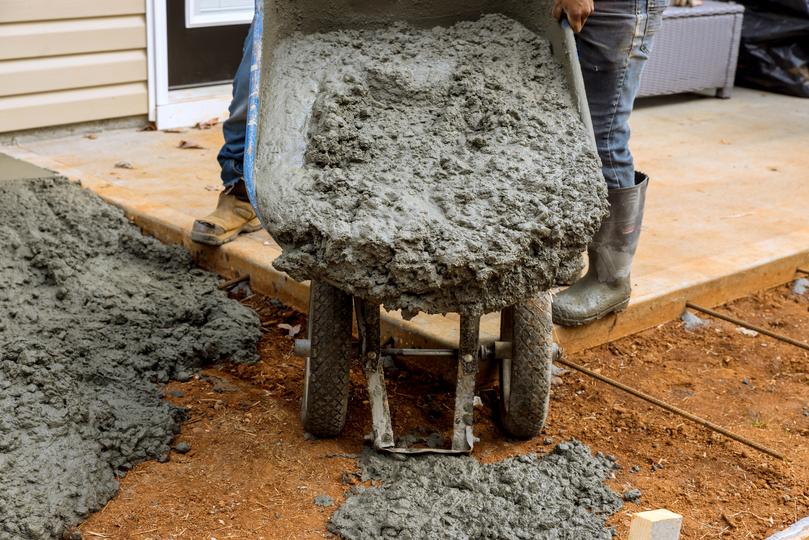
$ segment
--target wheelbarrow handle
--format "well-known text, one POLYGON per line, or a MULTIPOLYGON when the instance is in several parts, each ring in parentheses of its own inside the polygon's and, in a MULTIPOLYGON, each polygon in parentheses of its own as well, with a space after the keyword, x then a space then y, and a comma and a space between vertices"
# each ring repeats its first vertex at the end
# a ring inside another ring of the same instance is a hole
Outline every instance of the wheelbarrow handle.
MULTIPOLYGON (((258 131, 259 97, 260 91, 263 37, 264 5, 264 0, 255 0, 255 10, 252 25, 252 52, 250 74, 246 130, 245 137, 245 149, 243 167, 244 179, 250 201, 253 207, 257 209, 255 177, 254 175, 256 147, 258 131)), ((259 219, 263 213, 257 212, 259 219)))

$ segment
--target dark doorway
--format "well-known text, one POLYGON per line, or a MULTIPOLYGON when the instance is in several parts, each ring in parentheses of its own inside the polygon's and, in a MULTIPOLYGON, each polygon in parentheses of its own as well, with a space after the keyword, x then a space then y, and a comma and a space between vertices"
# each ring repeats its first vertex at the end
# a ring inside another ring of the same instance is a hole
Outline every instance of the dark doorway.
POLYGON ((167 0, 167 31, 169 88, 173 89, 226 83, 232 80, 241 60, 244 42, 249 30, 249 25, 234 25, 186 29, 185 23, 185 0, 167 0))

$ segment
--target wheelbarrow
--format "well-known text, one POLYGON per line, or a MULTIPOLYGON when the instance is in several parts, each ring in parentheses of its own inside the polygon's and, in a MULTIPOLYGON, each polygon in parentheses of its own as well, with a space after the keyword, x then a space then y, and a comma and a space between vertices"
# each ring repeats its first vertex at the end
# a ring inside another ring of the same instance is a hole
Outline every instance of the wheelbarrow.
MULTIPOLYGON (((529 438, 540 433, 547 415, 554 348, 549 292, 501 309, 500 340, 489 343, 479 342, 480 313, 460 312, 460 338, 456 349, 404 349, 382 344, 379 305, 341 290, 339 283, 311 282, 307 339, 296 340, 295 353, 306 358, 301 416, 306 431, 321 438, 339 435, 346 421, 351 361, 359 356, 367 381, 372 418, 374 448, 380 451, 406 453, 470 453, 476 440, 473 431, 476 379, 481 361, 497 361, 499 377, 499 419, 504 430, 512 437, 529 438), (458 364, 451 449, 397 448, 393 432, 384 377, 384 357, 425 356, 448 359, 458 364), (355 343, 351 332, 356 319, 359 340, 355 343)), ((388 25, 398 20, 425 27, 451 24, 463 20, 474 20, 487 13, 503 13, 550 41, 554 55, 563 67, 572 98, 588 134, 593 133, 572 31, 566 24, 552 21, 550 4, 545 1, 513 0, 502 1, 462 0, 427 2, 392 0, 257 0, 256 7, 244 171, 248 192, 259 217, 263 216, 256 197, 256 155, 266 149, 259 126, 262 104, 274 97, 261 95, 261 78, 270 76, 261 58, 271 58, 273 49, 292 32, 310 33, 388 25)))

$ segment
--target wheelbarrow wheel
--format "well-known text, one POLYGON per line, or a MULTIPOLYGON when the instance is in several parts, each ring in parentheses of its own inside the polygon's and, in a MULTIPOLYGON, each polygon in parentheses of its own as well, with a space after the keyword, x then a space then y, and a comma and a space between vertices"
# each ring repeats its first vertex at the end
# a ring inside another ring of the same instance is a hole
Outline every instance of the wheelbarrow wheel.
POLYGON ((536 436, 544 426, 548 411, 552 370, 553 329, 551 315, 550 294, 544 293, 538 297, 505 309, 501 314, 501 341, 511 342, 511 358, 502 360, 499 367, 499 414, 502 427, 510 436, 526 439, 536 436))
POLYGON ((304 391, 301 409, 301 416, 304 429, 315 436, 325 438, 337 436, 343 429, 346 418, 349 388, 349 374, 351 357, 352 319, 353 307, 351 295, 325 283, 311 281, 308 323, 308 335, 310 342, 310 356, 305 360, 304 383, 304 391))

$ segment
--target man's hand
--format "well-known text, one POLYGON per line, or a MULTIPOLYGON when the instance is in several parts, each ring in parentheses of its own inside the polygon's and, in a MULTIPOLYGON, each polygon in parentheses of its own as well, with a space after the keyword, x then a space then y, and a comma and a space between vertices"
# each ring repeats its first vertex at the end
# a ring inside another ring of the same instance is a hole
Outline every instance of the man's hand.
POLYGON ((568 20, 573 31, 577 33, 581 31, 587 19, 594 10, 594 4, 593 0, 555 0, 553 8, 553 17, 558 20, 562 17, 563 13, 566 14, 568 20))

